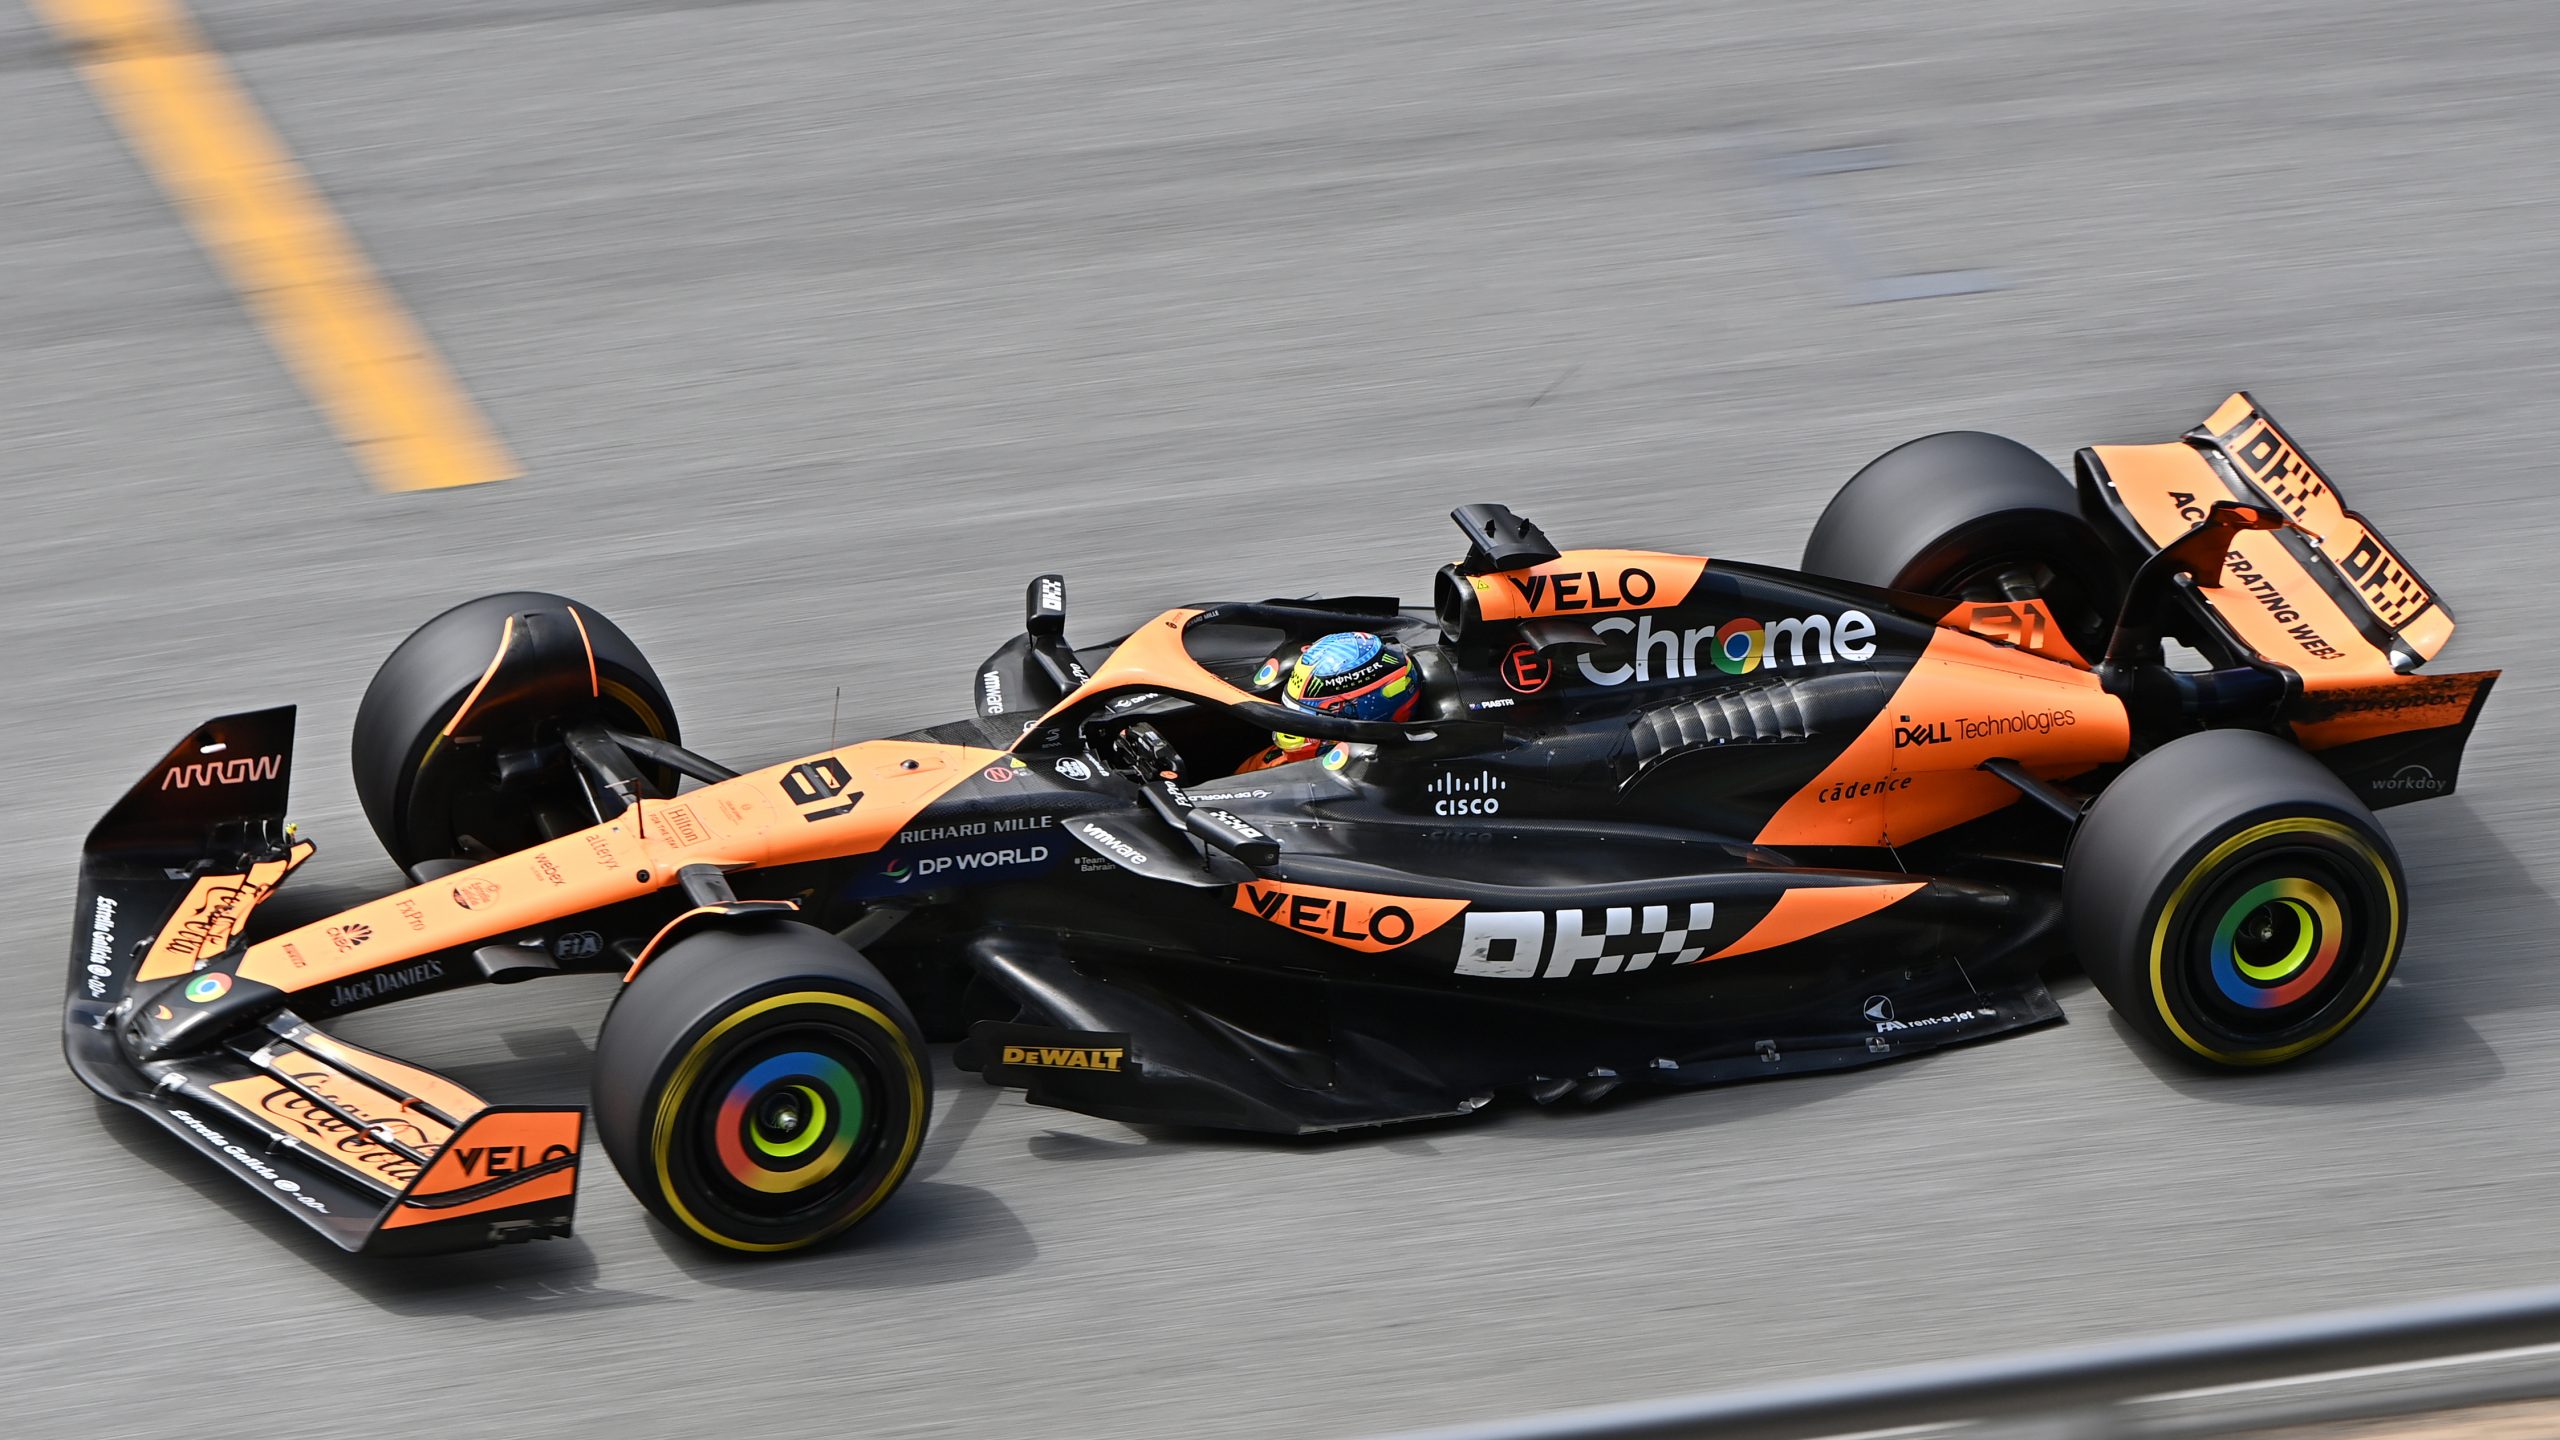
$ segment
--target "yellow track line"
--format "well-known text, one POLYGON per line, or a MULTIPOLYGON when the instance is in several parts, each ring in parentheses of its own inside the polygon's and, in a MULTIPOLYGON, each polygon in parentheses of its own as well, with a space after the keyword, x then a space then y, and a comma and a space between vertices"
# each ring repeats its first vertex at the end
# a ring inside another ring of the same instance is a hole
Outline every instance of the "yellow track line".
POLYGON ((71 45, 96 93, 203 244, 262 321, 272 342, 350 449, 383 488, 402 491, 468 485, 511 478, 518 468, 418 329, 177 0, 33 0, 34 8, 71 45))

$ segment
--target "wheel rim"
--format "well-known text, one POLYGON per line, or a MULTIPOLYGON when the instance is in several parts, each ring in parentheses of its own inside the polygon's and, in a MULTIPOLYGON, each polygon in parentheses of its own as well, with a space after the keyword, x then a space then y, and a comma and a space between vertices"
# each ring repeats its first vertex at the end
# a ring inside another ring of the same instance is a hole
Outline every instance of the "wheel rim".
POLYGON ((714 1084, 720 1098, 705 1116, 718 1177, 747 1194, 738 1198, 751 1210, 775 1206, 786 1212, 803 1207, 807 1191, 818 1189, 866 1156, 877 1139, 867 1062, 849 1053, 837 1038, 821 1034, 778 1037, 758 1045, 762 1058, 748 1057, 724 1067, 725 1080, 714 1084))
POLYGON ((2314 880, 2288 876, 2257 884, 2228 905, 2212 937, 2210 963, 2217 988, 2224 997, 2248 1009, 2276 1009, 2306 997, 2330 976, 2343 949, 2344 915, 2335 894, 2314 880))
POLYGON ((2387 864, 2362 835, 2332 820, 2304 817, 2263 823, 2228 839, 2192 867, 2161 912, 2153 937, 2152 979, 2158 1011, 2180 1041, 2201 1055, 2228 1063, 2265 1064, 2293 1057, 2336 1037, 2373 1001, 2396 961, 2402 914, 2397 885, 2387 864))
POLYGON ((652 1139, 656 1188, 678 1221, 727 1249, 778 1252, 815 1243, 856 1223, 892 1191, 912 1165, 924 1127, 925 1078, 904 1033, 878 1007, 840 992, 803 990, 743 1003, 695 1040, 656 1097, 652 1139))

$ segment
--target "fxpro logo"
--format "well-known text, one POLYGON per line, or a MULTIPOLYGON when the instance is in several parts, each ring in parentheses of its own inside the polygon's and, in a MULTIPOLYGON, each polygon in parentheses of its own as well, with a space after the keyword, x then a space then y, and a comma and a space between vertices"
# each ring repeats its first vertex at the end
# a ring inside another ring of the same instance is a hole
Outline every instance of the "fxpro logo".
POLYGON ((1871 660, 1877 652, 1876 623, 1865 611, 1849 610, 1835 616, 1792 617, 1769 622, 1741 616, 1717 626, 1685 629, 1674 626, 1655 628, 1651 617, 1612 617, 1591 623, 1594 632, 1631 635, 1633 655, 1622 663, 1600 665, 1589 652, 1576 657, 1585 680, 1603 686, 1701 675, 1701 650, 1708 668, 1738 677, 1761 669, 1871 660))

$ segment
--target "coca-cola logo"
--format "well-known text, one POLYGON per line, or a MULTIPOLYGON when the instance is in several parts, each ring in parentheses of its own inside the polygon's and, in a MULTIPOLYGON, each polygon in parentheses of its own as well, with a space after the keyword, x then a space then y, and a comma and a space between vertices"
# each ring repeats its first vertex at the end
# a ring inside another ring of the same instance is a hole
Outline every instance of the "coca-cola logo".
POLYGON ((258 1102, 258 1108, 292 1130, 298 1131, 351 1164, 403 1186, 415 1179, 439 1145, 421 1125, 407 1118, 373 1115, 366 1100, 347 1094, 334 1083, 341 1077, 324 1070, 305 1070, 286 1077, 299 1089, 273 1085, 258 1102), (361 1129, 331 1111, 330 1105, 364 1122, 361 1129), (414 1160, 384 1141, 401 1146, 423 1158, 414 1160))

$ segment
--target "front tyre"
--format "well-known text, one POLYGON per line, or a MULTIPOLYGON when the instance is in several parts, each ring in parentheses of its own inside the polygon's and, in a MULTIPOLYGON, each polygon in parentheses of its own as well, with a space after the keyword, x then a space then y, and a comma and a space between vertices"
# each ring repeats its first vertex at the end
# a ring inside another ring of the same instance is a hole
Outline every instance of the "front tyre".
POLYGON ((931 1082, 920 1033, 894 989, 857 953, 828 935, 796 923, 763 922, 750 928, 698 930, 655 954, 617 998, 597 1038, 593 1103, 599 1137, 620 1174, 652 1215, 698 1243, 742 1253, 775 1254, 819 1244, 859 1223, 893 1192, 912 1168, 931 1113, 931 1082))
POLYGON ((2392 973, 2406 929, 2406 884, 2395 850, 2369 810, 2324 766, 2286 742, 2255 731, 2212 731, 2180 738, 2137 761, 2098 797, 2073 840, 2063 879, 2068 921, 2091 981, 2136 1029, 2168 1052, 2215 1066, 2257 1067, 2289 1061, 2334 1040, 2364 1014, 2392 973))

